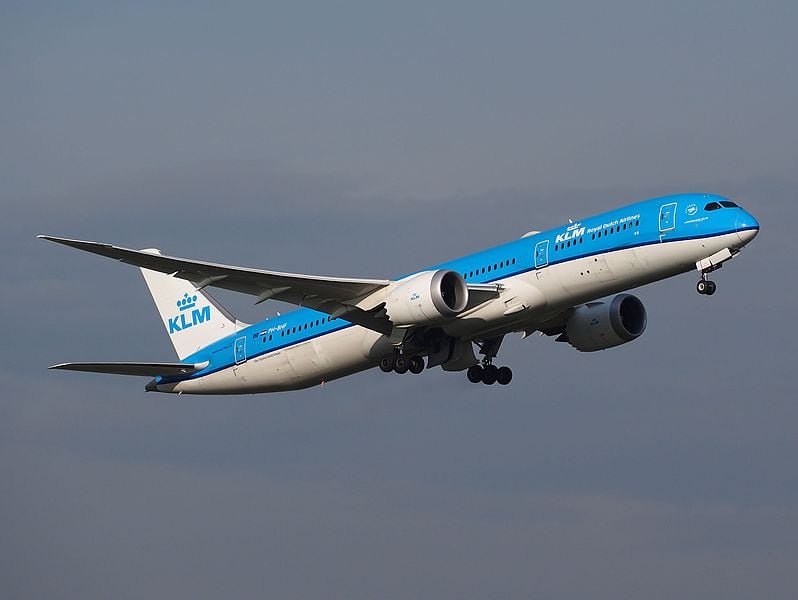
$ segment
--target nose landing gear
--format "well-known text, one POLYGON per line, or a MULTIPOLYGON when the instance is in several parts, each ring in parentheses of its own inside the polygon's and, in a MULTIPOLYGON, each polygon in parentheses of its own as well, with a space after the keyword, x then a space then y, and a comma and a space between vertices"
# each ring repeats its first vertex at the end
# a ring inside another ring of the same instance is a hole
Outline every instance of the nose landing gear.
POLYGON ((696 284, 696 289, 699 294, 711 296, 716 292, 716 285, 714 282, 707 279, 706 274, 702 274, 702 279, 696 284))

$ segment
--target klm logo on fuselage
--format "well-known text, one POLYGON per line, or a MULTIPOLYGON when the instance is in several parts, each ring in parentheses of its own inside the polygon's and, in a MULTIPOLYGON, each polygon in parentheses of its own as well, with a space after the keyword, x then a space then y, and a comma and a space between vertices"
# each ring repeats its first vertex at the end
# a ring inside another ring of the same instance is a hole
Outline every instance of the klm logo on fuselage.
POLYGON ((211 310, 209 305, 200 308, 196 308, 197 295, 190 296, 186 292, 182 299, 178 300, 176 304, 180 312, 177 316, 168 318, 168 329, 170 334, 181 331, 210 320, 211 318, 211 310))
POLYGON ((581 237, 585 232, 585 227, 581 227, 581 223, 574 223, 568 227, 565 233, 557 234, 555 239, 555 243, 559 243, 568 241, 577 238, 581 237))

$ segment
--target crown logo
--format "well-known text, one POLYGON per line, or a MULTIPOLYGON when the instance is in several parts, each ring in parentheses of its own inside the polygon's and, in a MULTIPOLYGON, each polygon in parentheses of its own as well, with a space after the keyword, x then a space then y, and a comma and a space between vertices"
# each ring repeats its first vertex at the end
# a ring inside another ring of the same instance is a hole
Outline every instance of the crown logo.
POLYGON ((192 308, 195 306, 197 299, 197 295, 189 296, 189 293, 185 293, 182 299, 178 300, 176 304, 180 311, 184 311, 192 308))

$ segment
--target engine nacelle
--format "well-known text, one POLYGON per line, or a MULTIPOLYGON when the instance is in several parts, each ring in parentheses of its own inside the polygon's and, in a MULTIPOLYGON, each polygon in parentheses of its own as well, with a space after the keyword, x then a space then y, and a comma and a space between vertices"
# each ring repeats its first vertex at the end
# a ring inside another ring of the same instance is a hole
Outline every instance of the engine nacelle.
POLYGON ((592 302, 577 308, 567 322, 565 332, 569 343, 579 351, 590 352, 614 347, 636 339, 645 331, 647 320, 646 311, 643 304, 637 297, 627 294, 618 294, 608 302, 592 302))
POLYGON ((390 320, 397 326, 404 326, 431 323, 456 316, 463 311, 468 303, 468 289, 464 279, 458 272, 450 270, 440 270, 422 272, 395 283, 388 290, 388 296, 385 309, 390 320))

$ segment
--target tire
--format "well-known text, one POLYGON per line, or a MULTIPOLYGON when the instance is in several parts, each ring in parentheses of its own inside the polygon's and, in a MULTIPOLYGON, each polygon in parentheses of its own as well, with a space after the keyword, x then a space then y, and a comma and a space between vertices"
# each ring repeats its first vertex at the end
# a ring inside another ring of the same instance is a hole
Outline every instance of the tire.
POLYGON ((509 367, 503 366, 498 369, 497 373, 496 380, 500 385, 506 385, 510 383, 512 379, 513 375, 512 371, 509 367))
POLYGON ((381 370, 386 373, 394 370, 394 356, 386 356, 381 359, 379 366, 381 370))
POLYGON ((484 372, 482 382, 487 385, 491 385, 496 382, 498 373, 498 369, 493 365, 488 365, 484 367, 484 372))
POLYGON ((419 356, 414 356, 410 358, 409 365, 409 371, 414 374, 418 374, 422 373, 425 367, 424 359, 419 356))
POLYGON ((707 284, 706 295, 713 295, 716 291, 716 284, 712 281, 708 281, 707 284))
POLYGON ((707 294, 708 286, 708 282, 704 280, 700 280, 696 285, 696 289, 699 294, 707 294))
POLYGON ((481 365, 474 365, 468 369, 467 374, 468 380, 472 383, 478 383, 482 382, 484 371, 481 365))
POLYGON ((409 360, 404 356, 398 355, 395 360, 394 371, 399 374, 403 374, 407 372, 409 368, 409 360))

